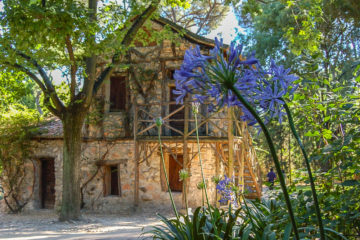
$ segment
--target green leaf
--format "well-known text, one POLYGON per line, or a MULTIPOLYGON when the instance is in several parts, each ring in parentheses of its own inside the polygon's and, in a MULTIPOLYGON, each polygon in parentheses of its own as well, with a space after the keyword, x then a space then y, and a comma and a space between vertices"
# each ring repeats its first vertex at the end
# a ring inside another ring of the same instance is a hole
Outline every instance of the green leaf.
POLYGON ((310 129, 306 134, 305 132, 305 136, 310 137, 320 136, 320 132, 318 131, 311 132, 310 129))
POLYGON ((283 240, 287 240, 290 239, 290 235, 292 230, 292 224, 290 223, 288 223, 285 228, 283 239, 283 240))
POLYGON ((350 103, 342 105, 342 109, 347 110, 349 110, 352 106, 353 108, 354 104, 348 104, 350 103))
POLYGON ((343 186, 353 186, 360 185, 359 181, 355 180, 346 180, 340 184, 343 186))
POLYGON ((323 137, 326 139, 331 139, 332 137, 332 131, 328 129, 323 129, 322 132, 323 137))
POLYGON ((324 118, 324 122, 325 122, 329 121, 331 117, 329 116, 328 116, 324 118))

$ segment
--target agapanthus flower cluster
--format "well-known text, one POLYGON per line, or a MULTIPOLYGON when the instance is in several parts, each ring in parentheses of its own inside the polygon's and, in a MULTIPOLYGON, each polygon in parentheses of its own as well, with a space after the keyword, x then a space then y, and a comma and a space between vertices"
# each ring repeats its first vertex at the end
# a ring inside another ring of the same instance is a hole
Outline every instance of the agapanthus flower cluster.
POLYGON ((225 174, 224 179, 220 180, 216 186, 216 188, 221 197, 219 201, 221 203, 226 203, 229 201, 236 207, 238 206, 237 197, 237 190, 238 188, 236 187, 234 179, 228 178, 225 174))
POLYGON ((291 69, 286 69, 282 66, 278 66, 272 61, 269 69, 265 70, 261 67, 258 60, 254 57, 254 53, 249 56, 245 59, 241 56, 242 50, 242 45, 237 45, 233 43, 226 49, 222 41, 215 38, 215 46, 210 52, 209 56, 201 54, 199 46, 187 50, 185 54, 183 63, 180 69, 175 71, 176 89, 174 93, 180 95, 176 98, 178 103, 182 103, 184 98, 187 94, 191 94, 195 101, 202 103, 209 102, 211 110, 215 110, 224 106, 224 105, 241 107, 243 113, 242 120, 247 121, 251 125, 257 123, 251 113, 243 106, 230 89, 234 86, 246 100, 257 110, 259 114, 264 116, 266 122, 273 118, 278 118, 280 123, 284 114, 283 103, 282 99, 286 96, 290 97, 297 87, 293 82, 298 78, 289 74, 291 69))

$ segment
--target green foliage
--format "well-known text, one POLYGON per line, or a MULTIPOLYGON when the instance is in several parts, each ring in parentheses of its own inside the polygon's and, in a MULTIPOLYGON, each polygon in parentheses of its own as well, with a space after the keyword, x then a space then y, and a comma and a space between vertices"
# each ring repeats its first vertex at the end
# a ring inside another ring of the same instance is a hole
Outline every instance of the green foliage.
MULTIPOLYGON (((290 67, 298 74, 300 87, 293 100, 289 105, 294 113, 298 129, 306 148, 311 151, 325 146, 334 139, 342 138, 342 135, 356 126, 355 122, 347 122, 345 118, 359 118, 346 108, 352 104, 359 106, 359 68, 360 32, 356 25, 358 20, 354 15, 350 18, 345 17, 338 9, 346 8, 350 6, 359 7, 352 1, 310 1, 306 0, 296 1, 271 1, 263 4, 259 1, 249 0, 238 6, 239 21, 250 32, 244 40, 250 45, 251 50, 256 50, 258 57, 265 62, 269 56, 283 63, 286 67, 290 67), (299 35, 301 31, 307 32, 304 37, 313 36, 308 39, 301 38, 299 35), (315 36, 320 33, 321 39, 315 36), (317 47, 316 51, 310 47, 317 47)), ((281 126, 276 123, 272 123, 271 130, 278 148, 280 157, 286 168, 303 166, 299 151, 294 144, 294 140, 289 135, 289 129, 285 126, 281 126)), ((263 148, 264 143, 262 138, 255 139, 259 149, 263 148)), ((316 166, 326 169, 325 164, 315 160, 316 166)), ((266 154, 259 152, 261 158, 266 159, 266 154)), ((343 14, 352 13, 348 11, 343 14)))
POLYGON ((38 131, 35 127, 39 120, 39 115, 35 110, 31 110, 19 105, 17 105, 12 107, 9 111, 0 115, 0 168, 2 172, 0 176, 0 180, 4 193, 5 202, 11 212, 19 212, 28 202, 31 197, 32 193, 28 196, 21 194, 22 186, 24 179, 26 175, 25 164, 29 155, 31 152, 30 138, 38 131))
MULTIPOLYGON (((240 24, 247 29, 248 35, 240 38, 250 45, 249 50, 256 50, 258 57, 265 63, 270 57, 283 62, 285 67, 289 67, 299 75, 300 88, 289 105, 294 113, 297 127, 305 147, 311 155, 311 164, 316 173, 316 183, 319 194, 321 210, 325 226, 350 237, 359 236, 359 190, 358 178, 359 160, 359 137, 360 77, 359 53, 360 47, 359 14, 359 2, 350 0, 342 1, 309 0, 289 1, 264 1, 248 0, 238 7, 238 13, 240 24)), ((271 134, 277 144, 278 152, 284 169, 292 183, 294 183, 294 169, 303 169, 305 165, 288 127, 273 122, 271 128, 271 134)), ((299 223, 313 222, 315 226, 314 207, 305 208, 301 205, 310 205, 311 201, 309 202, 294 203, 297 207, 295 212, 300 216, 299 223)), ((258 152, 258 157, 262 159, 264 168, 270 168, 269 154, 265 152, 258 152)), ((258 148, 262 149, 265 144, 262 135, 255 139, 258 148)), ((305 177, 300 178, 300 184, 308 183, 305 177)), ((306 191, 298 196, 306 193, 311 200, 310 192, 306 191)))
POLYGON ((154 239, 232 239, 233 233, 233 228, 235 224, 240 211, 238 210, 232 214, 230 209, 229 212, 215 208, 211 208, 212 213, 215 224, 214 226, 211 220, 209 211, 199 206, 191 217, 182 215, 181 214, 180 219, 168 219, 160 215, 158 215, 164 224, 163 226, 154 227, 152 231, 147 232, 150 233, 154 239), (216 228, 218 235, 215 235, 215 228, 216 228), (230 212, 231 214, 227 214, 230 212))
POLYGON ((5 72, 0 73, 0 111, 5 111, 9 109, 11 105, 16 103, 25 105, 31 108, 33 108, 35 104, 34 98, 32 94, 34 85, 31 81, 30 82, 23 73, 5 72))
MULTIPOLYGON (((168 219, 160 215, 159 216, 164 225, 155 227, 149 232, 154 239, 247 239, 251 240, 272 239, 292 239, 292 227, 289 220, 285 204, 282 198, 282 193, 275 197, 278 198, 264 199, 261 201, 253 201, 245 200, 238 209, 232 209, 231 206, 227 209, 220 209, 211 207, 210 210, 200 207, 196 209, 191 217, 181 215, 180 219, 168 219), (209 210, 211 211, 214 219, 215 225, 211 222, 209 210), (216 228, 218 234, 216 236, 214 228, 216 228)), ((301 231, 300 234, 303 239, 309 239, 317 236, 317 230, 312 227, 316 220, 308 217, 310 212, 314 211, 312 207, 310 198, 311 192, 300 192, 295 194, 291 201, 297 210, 299 223, 301 231)), ((338 239, 347 239, 337 232, 326 227, 326 234, 330 237, 338 239)))

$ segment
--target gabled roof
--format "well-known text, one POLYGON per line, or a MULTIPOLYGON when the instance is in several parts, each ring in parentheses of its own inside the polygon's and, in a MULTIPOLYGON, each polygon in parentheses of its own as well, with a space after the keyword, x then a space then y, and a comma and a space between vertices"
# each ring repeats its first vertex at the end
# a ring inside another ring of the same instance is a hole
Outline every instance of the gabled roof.
POLYGON ((173 30, 178 33, 182 35, 183 35, 184 38, 193 43, 201 45, 208 48, 213 48, 215 45, 215 41, 211 39, 198 35, 186 29, 167 19, 162 17, 159 17, 152 20, 153 21, 164 26, 167 25, 173 30))

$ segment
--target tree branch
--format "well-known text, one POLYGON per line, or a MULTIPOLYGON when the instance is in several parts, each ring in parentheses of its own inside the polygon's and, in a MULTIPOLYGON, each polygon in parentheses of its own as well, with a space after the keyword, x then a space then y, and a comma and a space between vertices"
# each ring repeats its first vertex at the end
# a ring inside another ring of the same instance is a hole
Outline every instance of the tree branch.
MULTIPOLYGON (((143 13, 137 17, 132 25, 121 42, 122 46, 127 47, 130 45, 138 31, 157 8, 159 4, 160 0, 155 0, 157 1, 152 2, 147 9, 145 9, 143 13)), ((120 51, 117 51, 112 58, 112 64, 102 71, 100 75, 95 83, 93 90, 94 93, 96 93, 104 81, 106 79, 110 76, 114 69, 114 66, 119 63, 120 53, 121 55, 120 51)))
POLYGON ((16 63, 14 64, 10 64, 12 63, 6 61, 2 63, 4 64, 17 69, 25 73, 32 79, 33 79, 43 92, 46 92, 47 90, 45 86, 39 78, 33 73, 28 69, 23 66, 16 63))
POLYGON ((210 7, 204 19, 204 21, 201 21, 199 28, 197 30, 196 34, 199 34, 201 31, 205 23, 209 18, 212 12, 217 4, 215 0, 213 4, 211 4, 210 0, 209 3, 208 1, 210 7))
POLYGON ((70 97, 71 101, 73 101, 75 97, 76 80, 76 76, 77 66, 73 50, 73 47, 71 42, 70 35, 66 35, 65 42, 66 42, 66 46, 69 56, 71 63, 70 68, 71 74, 70 72, 71 77, 70 90, 70 97))
POLYGON ((56 116, 60 118, 61 120, 61 112, 57 110, 57 109, 53 107, 50 101, 50 96, 44 92, 44 98, 43 103, 48 109, 48 110, 56 116))
POLYGON ((8 62, 4 62, 4 64, 17 69, 27 74, 30 78, 34 80, 35 82, 40 88, 43 91, 44 95, 44 104, 49 110, 51 112, 56 116, 60 117, 61 115, 61 111, 57 109, 56 109, 52 106, 50 101, 51 95, 52 94, 46 87, 42 82, 36 75, 26 68, 21 65, 14 63, 16 64, 12 64, 8 62))
POLYGON ((31 63, 38 71, 43 80, 45 85, 46 87, 46 91, 44 91, 45 94, 49 94, 50 97, 54 105, 59 112, 63 111, 65 109, 64 105, 58 97, 58 96, 52 83, 50 79, 47 75, 45 71, 38 63, 38 62, 29 56, 25 54, 20 51, 13 49, 18 56, 20 56, 31 63))
MULTIPOLYGON (((91 54, 93 55, 85 59, 86 65, 86 76, 84 80, 84 85, 82 91, 78 94, 78 98, 84 101, 82 105, 86 108, 89 107, 92 98, 94 93, 93 90, 94 85, 96 80, 96 65, 97 57, 95 54, 91 54)), ((95 22, 96 20, 97 6, 97 0, 89 0, 88 3, 89 8, 91 12, 89 16, 90 22, 95 22)), ((95 34, 93 34, 87 39, 85 40, 91 45, 95 45, 95 34)))

